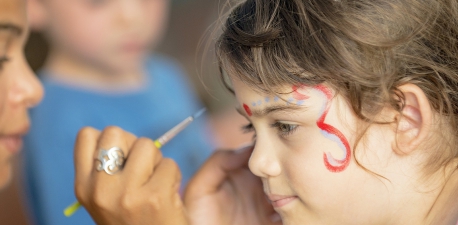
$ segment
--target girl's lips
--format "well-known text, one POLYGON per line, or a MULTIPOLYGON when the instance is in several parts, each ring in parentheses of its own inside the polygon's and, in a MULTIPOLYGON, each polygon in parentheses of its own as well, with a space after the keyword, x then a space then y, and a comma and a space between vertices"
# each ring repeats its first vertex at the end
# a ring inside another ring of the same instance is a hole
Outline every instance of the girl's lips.
POLYGON ((273 195, 269 195, 269 199, 274 208, 278 208, 284 206, 297 199, 299 197, 295 196, 285 196, 273 195))
POLYGON ((0 144, 4 146, 6 149, 8 151, 13 154, 15 154, 19 152, 22 148, 23 143, 22 138, 22 136, 16 135, 11 135, 7 136, 0 136, 0 144))

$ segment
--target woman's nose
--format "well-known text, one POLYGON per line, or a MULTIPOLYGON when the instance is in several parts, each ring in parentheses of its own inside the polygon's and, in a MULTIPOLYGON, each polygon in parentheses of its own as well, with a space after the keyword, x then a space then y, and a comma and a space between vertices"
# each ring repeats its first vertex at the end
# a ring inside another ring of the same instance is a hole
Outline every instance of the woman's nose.
POLYGON ((277 156, 277 152, 273 146, 268 142, 263 142, 258 136, 253 152, 249 161, 249 167, 253 174, 259 177, 265 178, 278 176, 281 172, 281 167, 280 162, 277 156))
POLYGON ((42 99, 44 94, 43 88, 39 80, 33 72, 24 57, 22 57, 20 62, 15 66, 16 70, 14 76, 15 81, 11 90, 10 97, 11 95, 11 100, 18 104, 24 104, 28 108, 36 106, 42 99))

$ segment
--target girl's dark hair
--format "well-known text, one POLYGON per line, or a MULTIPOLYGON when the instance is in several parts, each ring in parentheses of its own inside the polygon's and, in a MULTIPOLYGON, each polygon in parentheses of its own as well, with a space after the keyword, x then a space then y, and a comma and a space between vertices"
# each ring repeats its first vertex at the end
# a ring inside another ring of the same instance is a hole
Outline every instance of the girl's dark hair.
POLYGON ((216 50, 220 68, 231 77, 236 77, 257 90, 277 94, 276 86, 304 84, 312 86, 324 82, 346 99, 356 115, 364 121, 373 122, 372 118, 384 107, 388 105, 401 112, 403 106, 403 94, 396 88, 409 82, 421 88, 429 99, 432 108, 445 118, 447 129, 453 135, 445 139, 449 146, 435 152, 431 158, 430 165, 438 167, 447 163, 458 155, 457 119, 458 109, 458 1, 454 0, 260 0, 246 0, 236 6, 227 18, 223 31, 216 44, 216 50))

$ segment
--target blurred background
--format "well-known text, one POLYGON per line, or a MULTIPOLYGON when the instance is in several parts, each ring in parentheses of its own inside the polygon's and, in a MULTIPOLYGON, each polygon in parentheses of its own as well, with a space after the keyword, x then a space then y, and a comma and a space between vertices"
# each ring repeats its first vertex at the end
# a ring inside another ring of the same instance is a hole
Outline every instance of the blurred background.
MULTIPOLYGON (((213 41, 219 26, 216 22, 223 13, 224 0, 173 0, 171 4, 171 12, 165 37, 155 51, 176 59, 187 73, 192 86, 198 94, 201 100, 208 109, 208 126, 215 136, 216 147, 220 149, 232 149, 251 140, 251 135, 242 133, 240 128, 247 122, 242 116, 238 115, 234 108, 234 100, 232 96, 224 87, 219 79, 219 73, 213 49, 213 41)), ((14 180, 8 188, 0 193, 0 221, 4 221, 4 224, 30 224, 21 193, 20 177, 21 171, 21 156, 16 159, 16 166, 14 180)), ((48 46, 41 34, 32 32, 25 50, 27 58, 33 70, 36 71, 41 68, 46 57, 48 46)))

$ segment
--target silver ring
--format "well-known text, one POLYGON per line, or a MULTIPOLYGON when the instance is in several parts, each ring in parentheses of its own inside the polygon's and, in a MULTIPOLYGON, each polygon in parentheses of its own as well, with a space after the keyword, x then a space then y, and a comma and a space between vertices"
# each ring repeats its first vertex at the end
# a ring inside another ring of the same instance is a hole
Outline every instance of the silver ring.
POLYGON ((103 149, 100 149, 98 154, 96 167, 97 171, 101 171, 104 170, 107 174, 112 175, 116 173, 121 170, 122 170, 124 163, 125 160, 123 151, 118 147, 113 147, 107 150, 103 149))

